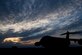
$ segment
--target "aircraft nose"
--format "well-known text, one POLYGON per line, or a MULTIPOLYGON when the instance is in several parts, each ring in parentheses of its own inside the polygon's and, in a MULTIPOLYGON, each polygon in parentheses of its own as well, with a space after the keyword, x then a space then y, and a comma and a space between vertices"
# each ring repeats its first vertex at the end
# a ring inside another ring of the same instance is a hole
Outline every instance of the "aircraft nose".
POLYGON ((40 46, 41 45, 40 42, 36 42, 35 45, 36 46, 40 46))

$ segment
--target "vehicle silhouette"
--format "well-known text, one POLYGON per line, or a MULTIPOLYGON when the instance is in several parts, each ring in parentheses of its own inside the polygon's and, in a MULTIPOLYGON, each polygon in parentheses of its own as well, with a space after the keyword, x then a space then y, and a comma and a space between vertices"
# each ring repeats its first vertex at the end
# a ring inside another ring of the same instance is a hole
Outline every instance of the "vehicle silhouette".
POLYGON ((57 48, 62 47, 66 47, 64 48, 69 47, 70 43, 70 41, 78 42, 78 44, 82 45, 82 39, 70 39, 69 36, 71 34, 75 34, 73 33, 77 34, 75 32, 71 32, 67 31, 66 33, 60 34, 62 35, 66 35, 66 38, 61 38, 48 36, 44 36, 40 41, 35 43, 35 46, 42 46, 46 48, 54 48, 59 47, 57 48))

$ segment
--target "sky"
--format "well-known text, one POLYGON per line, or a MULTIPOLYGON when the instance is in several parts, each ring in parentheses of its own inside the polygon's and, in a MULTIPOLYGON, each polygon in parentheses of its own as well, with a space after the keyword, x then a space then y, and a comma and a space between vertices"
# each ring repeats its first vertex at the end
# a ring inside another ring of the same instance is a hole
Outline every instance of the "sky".
MULTIPOLYGON (((82 31, 82 0, 0 0, 0 41, 4 40, 5 38, 9 38, 13 37, 22 38, 24 42, 25 41, 29 41, 35 39, 35 40, 42 37, 46 35, 55 36, 53 37, 58 36, 61 34, 59 33, 63 33, 67 31, 67 30, 72 31, 82 31)), ((78 35, 74 35, 78 37, 79 35, 81 38, 81 34, 76 34, 78 35)))

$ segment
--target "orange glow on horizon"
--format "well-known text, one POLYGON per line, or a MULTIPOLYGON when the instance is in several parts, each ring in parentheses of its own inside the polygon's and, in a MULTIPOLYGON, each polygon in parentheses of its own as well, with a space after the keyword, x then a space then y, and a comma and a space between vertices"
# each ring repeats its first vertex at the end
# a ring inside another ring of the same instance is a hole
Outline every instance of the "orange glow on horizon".
POLYGON ((35 42, 38 42, 40 40, 38 39, 33 39, 25 41, 22 41, 22 38, 18 37, 13 37, 9 38, 5 38, 2 43, 12 43, 19 44, 23 46, 27 46, 32 45, 33 46, 35 42))
POLYGON ((34 45, 34 43, 39 41, 39 39, 34 39, 34 40, 22 41, 19 43, 25 46, 32 45, 34 45))
POLYGON ((17 43, 21 41, 21 38, 15 37, 11 38, 5 38, 3 41, 3 43, 11 43, 9 42, 17 43))

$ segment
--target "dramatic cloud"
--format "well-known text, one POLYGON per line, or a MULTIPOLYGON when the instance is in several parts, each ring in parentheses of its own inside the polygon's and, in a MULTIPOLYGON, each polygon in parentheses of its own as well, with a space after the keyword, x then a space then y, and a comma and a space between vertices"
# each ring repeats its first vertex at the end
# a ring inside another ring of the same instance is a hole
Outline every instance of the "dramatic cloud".
MULTIPOLYGON (((68 30, 73 31, 77 31, 82 30, 81 28, 82 28, 82 2, 81 0, 40 0, 42 1, 38 0, 23 0, 25 1, 21 0, 0 0, 0 31, 1 35, 0 36, 3 36, 4 38, 7 37, 13 36, 20 37, 24 37, 24 39, 27 38, 25 39, 30 39, 37 38, 41 37, 45 35, 54 35, 58 33, 64 32, 68 30)), ((0 37, 0 39, 1 38, 3 37, 0 37)))

